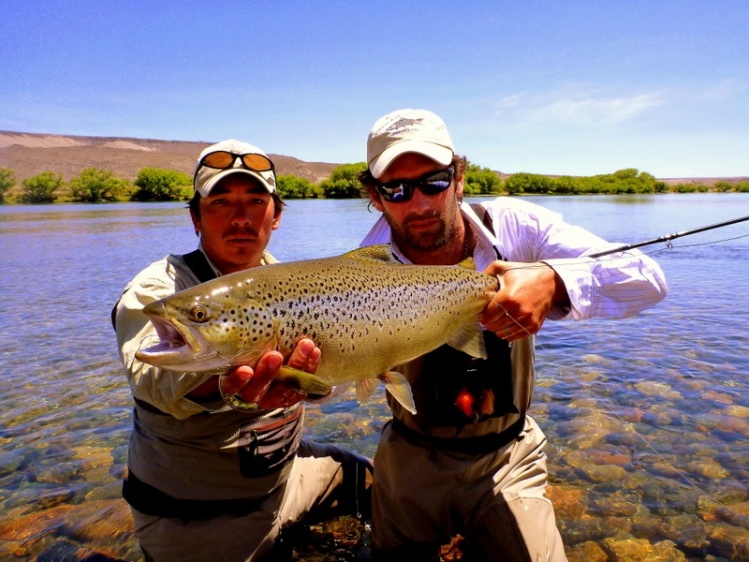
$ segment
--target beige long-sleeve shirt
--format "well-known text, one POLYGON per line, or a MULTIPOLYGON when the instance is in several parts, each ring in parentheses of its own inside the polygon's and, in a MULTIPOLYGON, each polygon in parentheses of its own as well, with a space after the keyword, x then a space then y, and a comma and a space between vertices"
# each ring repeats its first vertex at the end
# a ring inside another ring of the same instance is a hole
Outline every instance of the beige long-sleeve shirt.
MULTIPOLYGON (((142 310, 147 304, 184 289, 198 285, 200 281, 179 255, 169 255, 145 268, 127 285, 117 306, 116 323, 117 343, 133 396, 181 420, 204 411, 208 408, 190 400, 186 395, 209 378, 211 374, 201 373, 180 373, 163 370, 141 362, 135 358, 136 351, 145 346, 157 343, 158 337, 154 327, 142 310)), ((277 262, 270 253, 264 251, 262 264, 277 262)))

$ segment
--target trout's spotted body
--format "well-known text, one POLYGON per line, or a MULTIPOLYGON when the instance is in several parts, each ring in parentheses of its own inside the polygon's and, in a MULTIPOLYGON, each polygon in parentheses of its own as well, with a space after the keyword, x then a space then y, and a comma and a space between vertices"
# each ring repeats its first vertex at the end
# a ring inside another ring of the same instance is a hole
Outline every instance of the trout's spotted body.
POLYGON ((477 317, 498 287, 496 278, 474 271, 472 260, 462 266, 427 266, 403 265, 393 259, 388 246, 374 246, 353 251, 338 257, 274 264, 228 275, 180 292, 148 305, 144 310, 151 318, 162 340, 162 344, 137 352, 138 359, 164 368, 181 371, 224 369, 241 364, 254 365, 263 353, 278 348, 285 356, 302 336, 312 338, 322 351, 321 363, 315 375, 297 373, 294 384, 306 385, 313 378, 316 382, 302 389, 317 395, 337 384, 379 377, 397 398, 410 399, 395 387, 408 384, 392 368, 447 343, 478 357, 484 354, 477 317))

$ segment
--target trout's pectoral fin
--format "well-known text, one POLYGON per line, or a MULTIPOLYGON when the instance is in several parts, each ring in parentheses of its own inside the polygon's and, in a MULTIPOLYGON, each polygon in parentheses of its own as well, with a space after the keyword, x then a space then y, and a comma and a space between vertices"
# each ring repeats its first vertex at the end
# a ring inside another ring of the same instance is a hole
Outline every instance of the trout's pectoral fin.
POLYGON ((487 359, 487 354, 486 347, 480 323, 469 322, 456 334, 446 342, 447 344, 454 348, 464 352, 476 358, 487 359))
POLYGON ((316 375, 287 366, 282 366, 275 380, 280 383, 288 386, 300 391, 306 392, 311 397, 321 397, 327 395, 332 389, 332 385, 316 375))
POLYGON ((378 379, 383 382, 388 392, 407 410, 412 414, 416 415, 416 409, 410 385, 406 378, 402 374, 395 371, 388 371, 388 372, 378 376, 378 379))

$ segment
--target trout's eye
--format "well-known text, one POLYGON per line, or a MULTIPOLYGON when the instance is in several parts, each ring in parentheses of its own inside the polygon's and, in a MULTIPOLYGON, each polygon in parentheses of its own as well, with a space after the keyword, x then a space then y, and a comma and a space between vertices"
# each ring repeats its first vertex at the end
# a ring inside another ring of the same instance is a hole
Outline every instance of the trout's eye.
POLYGON ((190 320, 201 323, 207 321, 209 317, 206 307, 198 305, 193 307, 190 311, 190 320))

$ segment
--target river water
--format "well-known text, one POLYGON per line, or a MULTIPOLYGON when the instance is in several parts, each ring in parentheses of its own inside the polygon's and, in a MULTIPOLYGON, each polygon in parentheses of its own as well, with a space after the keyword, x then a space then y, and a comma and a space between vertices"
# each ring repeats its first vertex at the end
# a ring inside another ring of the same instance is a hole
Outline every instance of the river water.
MULTIPOLYGON (((647 247, 666 272, 670 293, 659 306, 624 321, 547 322, 537 339, 537 385, 531 412, 549 437, 550 491, 571 560, 749 560, 749 339, 746 328, 749 313, 749 221, 647 247)), ((0 559, 77 560, 139 560, 126 507, 119 497, 131 420, 131 397, 118 359, 109 313, 122 288, 139 270, 168 253, 187 253, 197 245, 184 204, 120 204, 94 205, 0 206, 0 369, 4 382, 0 406, 0 559)), ((566 219, 615 242, 635 243, 749 214, 749 194, 665 194, 649 196, 547 197, 529 199, 562 213, 566 219)), ((269 248, 282 261, 327 256, 354 248, 377 217, 362 200, 291 201, 269 248)), ((370 402, 359 406, 350 391, 323 406, 309 408, 307 435, 321 441, 341 443, 371 456, 388 412, 381 387, 370 402)))

